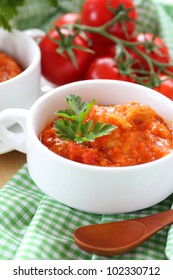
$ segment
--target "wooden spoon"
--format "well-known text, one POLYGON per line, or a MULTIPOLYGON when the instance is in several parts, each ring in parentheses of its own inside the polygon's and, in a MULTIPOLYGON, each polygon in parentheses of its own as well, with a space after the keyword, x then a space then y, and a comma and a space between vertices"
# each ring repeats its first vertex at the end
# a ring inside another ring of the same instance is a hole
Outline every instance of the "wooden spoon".
POLYGON ((79 228, 75 230, 74 235, 74 239, 77 245, 82 249, 88 252, 93 253, 99 255, 108 256, 126 253, 127 252, 133 249, 142 243, 158 231, 169 224, 173 223, 173 210, 169 210, 167 211, 140 218, 121 221, 102 224, 90 225, 84 226, 79 228))

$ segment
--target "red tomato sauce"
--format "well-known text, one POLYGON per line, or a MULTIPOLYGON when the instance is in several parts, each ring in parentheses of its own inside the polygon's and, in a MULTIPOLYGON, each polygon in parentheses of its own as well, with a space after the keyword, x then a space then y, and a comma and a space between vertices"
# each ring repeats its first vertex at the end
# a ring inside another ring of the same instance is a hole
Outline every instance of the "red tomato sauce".
POLYGON ((18 64, 12 57, 8 55, 3 52, 0 51, 0 82, 2 82, 10 79, 16 76, 22 72, 23 70, 18 64))
POLYGON ((53 152, 65 158, 78 162, 91 165, 115 167, 118 166, 131 166, 151 162, 163 157, 173 151, 173 132, 162 118, 157 115, 155 111, 148 106, 132 102, 124 105, 105 106, 93 105, 93 106, 87 118, 87 121, 92 120, 116 125, 116 129, 111 132, 111 134, 98 138, 93 142, 88 142, 84 144, 78 144, 72 141, 61 140, 55 133, 53 126, 53 122, 43 129, 40 135, 40 141, 53 152))

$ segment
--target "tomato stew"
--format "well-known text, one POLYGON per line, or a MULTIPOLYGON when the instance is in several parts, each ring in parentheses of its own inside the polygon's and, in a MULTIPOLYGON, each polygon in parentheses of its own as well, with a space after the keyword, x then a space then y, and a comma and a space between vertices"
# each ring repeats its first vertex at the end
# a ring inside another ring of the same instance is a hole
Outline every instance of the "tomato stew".
POLYGON ((15 60, 15 59, 1 51, 0 52, 0 82, 3 82, 12 78, 16 76, 22 72, 23 70, 18 64, 15 60))
POLYGON ((116 128, 108 135, 96 139, 92 142, 88 142, 84 144, 78 144, 72 141, 68 141, 60 139, 53 128, 53 122, 48 125, 40 134, 40 141, 53 152, 65 158, 78 162, 91 165, 115 167, 120 166, 130 166, 142 164, 154 161, 168 154, 173 151, 173 132, 161 117, 158 116, 155 111, 148 106, 133 102, 123 105, 105 106, 93 105, 92 109, 87 117, 87 121, 92 120, 95 122, 101 122, 116 125, 116 128))

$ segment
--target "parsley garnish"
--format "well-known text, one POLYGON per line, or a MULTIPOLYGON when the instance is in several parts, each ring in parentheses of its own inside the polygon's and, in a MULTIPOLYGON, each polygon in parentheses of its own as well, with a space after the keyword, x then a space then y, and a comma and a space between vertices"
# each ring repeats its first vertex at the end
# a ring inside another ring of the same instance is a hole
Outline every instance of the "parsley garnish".
POLYGON ((0 1, 0 26, 1 26, 5 29, 9 30, 9 31, 11 30, 11 26, 10 21, 17 15, 18 11, 18 7, 23 5, 24 4, 24 0, 2 0, 4 1, 0 1))
MULTIPOLYGON (((24 5, 25 4, 25 0, 0 0, 0 26, 1 26, 5 29, 9 31, 11 31, 12 26, 12 22, 11 22, 19 12, 19 7, 24 5)), ((54 7, 58 7, 58 0, 47 0, 47 1, 50 5, 54 7)))
POLYGON ((99 122, 94 123, 93 120, 87 121, 85 123, 85 120, 91 110, 92 107, 95 103, 95 99, 93 99, 87 103, 82 101, 81 96, 70 95, 64 98, 71 108, 63 110, 59 110, 55 113, 60 117, 54 122, 54 126, 55 132, 61 139, 74 141, 79 144, 85 142, 93 142, 97 138, 106 135, 110 134, 116 127, 116 126, 99 122))

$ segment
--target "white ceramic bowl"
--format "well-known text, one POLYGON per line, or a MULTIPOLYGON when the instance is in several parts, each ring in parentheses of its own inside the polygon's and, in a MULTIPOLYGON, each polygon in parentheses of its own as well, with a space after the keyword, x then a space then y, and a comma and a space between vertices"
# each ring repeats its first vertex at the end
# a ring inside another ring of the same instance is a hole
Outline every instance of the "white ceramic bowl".
POLYGON ((77 163, 61 157, 52 152, 39 141, 38 136, 47 123, 53 119, 57 110, 66 107, 64 97, 69 94, 73 94, 80 95, 86 102, 96 97, 97 104, 109 105, 118 104, 122 104, 133 101, 147 104, 152 108, 172 126, 173 124, 173 102, 164 96, 148 88, 136 84, 119 81, 99 80, 92 80, 72 83, 55 89, 38 99, 32 107, 30 111, 24 110, 15 110, 11 109, 3 111, 0 115, 0 136, 9 144, 19 150, 27 153, 28 168, 31 176, 40 189, 60 202, 77 209, 89 212, 106 214, 110 213, 129 212, 145 208, 154 205, 169 196, 173 191, 173 153, 153 162, 148 163, 136 166, 124 167, 101 167, 93 166, 77 163), (5 120, 11 118, 18 122, 24 129, 23 135, 11 134, 3 125, 5 120))
POLYGON ((40 95, 40 58, 41 56, 39 48, 36 42, 30 37, 26 35, 21 31, 13 30, 9 32, 0 28, 0 50, 12 56, 22 67, 24 71, 15 77, 6 81, 0 83, 0 111, 7 108, 30 108, 31 106, 40 95))

